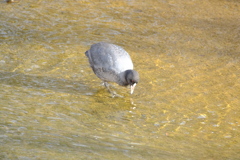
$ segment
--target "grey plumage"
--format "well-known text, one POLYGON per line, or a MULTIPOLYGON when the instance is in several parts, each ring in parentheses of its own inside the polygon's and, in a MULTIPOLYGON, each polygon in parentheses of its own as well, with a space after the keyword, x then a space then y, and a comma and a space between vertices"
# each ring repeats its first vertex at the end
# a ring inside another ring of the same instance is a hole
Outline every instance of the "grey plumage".
POLYGON ((132 93, 135 86, 138 82, 139 81, 139 77, 138 73, 134 70, 133 69, 133 64, 131 59, 128 53, 121 47, 113 44, 102 42, 94 44, 93 44, 89 50, 85 52, 85 53, 88 58, 91 67, 95 74, 101 79, 105 82, 115 82, 122 86, 126 86, 129 85, 133 87, 134 88, 131 90, 131 94, 132 93))

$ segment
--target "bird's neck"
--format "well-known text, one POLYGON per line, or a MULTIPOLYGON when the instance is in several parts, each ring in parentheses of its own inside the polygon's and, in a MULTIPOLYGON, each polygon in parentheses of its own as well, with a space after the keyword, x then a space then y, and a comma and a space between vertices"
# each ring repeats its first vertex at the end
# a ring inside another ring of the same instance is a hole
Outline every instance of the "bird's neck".
POLYGON ((121 73, 120 73, 119 77, 119 81, 118 84, 122 86, 127 86, 128 84, 126 80, 126 71, 125 71, 121 73))

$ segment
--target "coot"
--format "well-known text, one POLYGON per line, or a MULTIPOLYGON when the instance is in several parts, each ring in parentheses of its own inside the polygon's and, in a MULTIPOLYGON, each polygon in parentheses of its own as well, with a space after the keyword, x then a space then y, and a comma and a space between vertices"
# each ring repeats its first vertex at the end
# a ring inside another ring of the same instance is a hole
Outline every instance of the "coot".
POLYGON ((131 59, 128 53, 121 47, 113 44, 102 42, 94 44, 93 44, 89 50, 85 52, 85 54, 88 58, 91 67, 94 73, 102 80, 103 80, 105 86, 106 86, 110 93, 112 93, 107 82, 115 82, 120 85, 122 86, 126 86, 130 85, 131 89, 131 95, 134 91, 134 89, 136 85, 139 81, 139 75, 137 71, 133 70, 133 64, 131 59))

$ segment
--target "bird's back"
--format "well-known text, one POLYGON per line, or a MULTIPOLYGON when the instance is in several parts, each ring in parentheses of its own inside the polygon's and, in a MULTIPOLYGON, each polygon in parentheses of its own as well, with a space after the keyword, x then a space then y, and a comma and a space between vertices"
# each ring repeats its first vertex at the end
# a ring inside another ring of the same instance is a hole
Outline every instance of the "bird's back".
POLYGON ((89 59, 90 64, 92 68, 98 69, 102 69, 106 71, 109 71, 119 73, 124 72, 124 71, 129 69, 133 69, 133 64, 131 59, 129 55, 124 49, 119 46, 116 45, 103 42, 101 42, 91 46, 90 50, 87 51, 86 54, 89 59))

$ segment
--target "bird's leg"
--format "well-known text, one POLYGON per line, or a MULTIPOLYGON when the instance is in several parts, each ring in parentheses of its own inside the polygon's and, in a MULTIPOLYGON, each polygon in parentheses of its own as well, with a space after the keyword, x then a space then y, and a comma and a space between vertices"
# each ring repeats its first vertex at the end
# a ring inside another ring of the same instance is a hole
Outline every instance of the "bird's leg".
POLYGON ((112 97, 124 97, 118 94, 114 91, 113 92, 110 88, 110 84, 109 84, 106 82, 104 82, 104 85, 107 89, 112 95, 112 97))
POLYGON ((110 86, 107 82, 103 82, 105 87, 106 87, 109 92, 111 93, 111 90, 109 86, 110 86))
POLYGON ((116 87, 113 85, 109 83, 105 82, 103 82, 103 84, 106 88, 110 88, 110 87, 115 89, 116 87))

